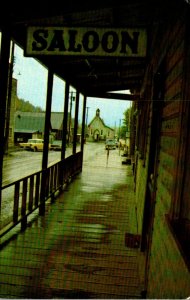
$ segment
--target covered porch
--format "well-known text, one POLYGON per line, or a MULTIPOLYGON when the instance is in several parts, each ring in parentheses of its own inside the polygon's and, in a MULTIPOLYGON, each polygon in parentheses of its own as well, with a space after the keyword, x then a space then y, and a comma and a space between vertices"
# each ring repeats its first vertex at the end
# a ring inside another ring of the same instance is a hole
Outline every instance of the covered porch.
POLYGON ((118 150, 113 150, 107 163, 105 150, 98 152, 94 160, 86 158, 86 147, 91 147, 87 144, 84 149, 83 172, 77 175, 52 205, 49 201, 46 205, 46 212, 44 216, 35 215, 28 222, 27 230, 20 232, 19 228, 14 228, 14 234, 8 244, 8 237, 10 233, 2 241, 0 256, 1 283, 0 290, 0 297, 7 298, 104 298, 121 298, 138 299, 144 297, 145 255, 139 250, 137 221, 135 213, 135 197, 132 165, 122 165, 122 157, 118 155, 118 150))

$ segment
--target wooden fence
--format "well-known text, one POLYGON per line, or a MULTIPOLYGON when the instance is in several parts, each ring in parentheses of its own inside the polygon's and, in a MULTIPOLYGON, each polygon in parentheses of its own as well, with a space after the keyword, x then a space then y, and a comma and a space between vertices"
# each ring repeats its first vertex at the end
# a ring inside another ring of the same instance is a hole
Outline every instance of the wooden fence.
POLYGON ((34 173, 2 187, 2 195, 4 195, 3 200, 6 200, 8 207, 5 214, 3 209, 1 209, 0 237, 1 238, 3 236, 21 222, 21 230, 24 230, 27 226, 27 217, 33 213, 38 208, 40 214, 45 214, 45 203, 49 198, 53 202, 58 194, 64 190, 64 186, 68 184, 72 178, 74 176, 82 170, 82 151, 75 154, 70 156, 65 159, 58 162, 44 170, 34 173))

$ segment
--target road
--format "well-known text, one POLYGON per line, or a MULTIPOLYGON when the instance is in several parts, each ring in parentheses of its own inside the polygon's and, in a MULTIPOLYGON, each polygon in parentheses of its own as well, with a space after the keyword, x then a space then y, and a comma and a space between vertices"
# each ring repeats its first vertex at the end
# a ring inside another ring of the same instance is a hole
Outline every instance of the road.
MULTIPOLYGON (((7 156, 5 156, 3 164, 3 186, 15 181, 19 179, 39 171, 41 170, 42 162, 42 157, 43 153, 41 152, 33 152, 25 150, 20 150, 22 151, 16 151, 7 156)), ((49 151, 48 154, 48 166, 49 166, 57 162, 61 159, 61 152, 59 151, 49 151)), ((71 155, 71 148, 69 148, 66 152, 66 157, 70 155, 71 155)))
MULTIPOLYGON (((42 157, 43 153, 41 152, 33 152, 25 150, 20 150, 22 151, 17 151, 13 152, 9 155, 4 157, 3 168, 3 186, 4 186, 19 179, 39 171, 41 170, 42 161, 42 157)), ((105 152, 104 143, 88 143, 84 145, 84 163, 89 160, 94 159, 100 154, 105 152)), ((57 163, 61 158, 61 151, 48 151, 48 166, 57 163)), ((72 148, 67 148, 66 153, 66 157, 70 156, 72 152, 72 148)), ((80 150, 80 147, 77 148, 80 150)))

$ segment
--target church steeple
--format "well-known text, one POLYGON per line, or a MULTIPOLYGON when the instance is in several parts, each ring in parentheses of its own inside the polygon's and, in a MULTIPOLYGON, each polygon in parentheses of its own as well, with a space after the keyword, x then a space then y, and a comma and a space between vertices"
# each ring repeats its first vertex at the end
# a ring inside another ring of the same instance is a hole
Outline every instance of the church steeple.
POLYGON ((99 117, 100 117, 100 111, 99 107, 96 111, 96 116, 99 117))

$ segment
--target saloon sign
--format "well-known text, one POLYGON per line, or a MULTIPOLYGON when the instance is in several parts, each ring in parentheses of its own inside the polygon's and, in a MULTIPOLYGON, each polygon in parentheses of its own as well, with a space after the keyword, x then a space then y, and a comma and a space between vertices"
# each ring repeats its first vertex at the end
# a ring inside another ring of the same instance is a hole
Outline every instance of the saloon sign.
POLYGON ((27 32, 27 40, 25 52, 25 56, 48 55, 66 55, 105 56, 113 56, 136 57, 142 57, 146 56, 147 38, 146 29, 132 29, 94 28, 76 28, 54 27, 28 27, 27 32))

